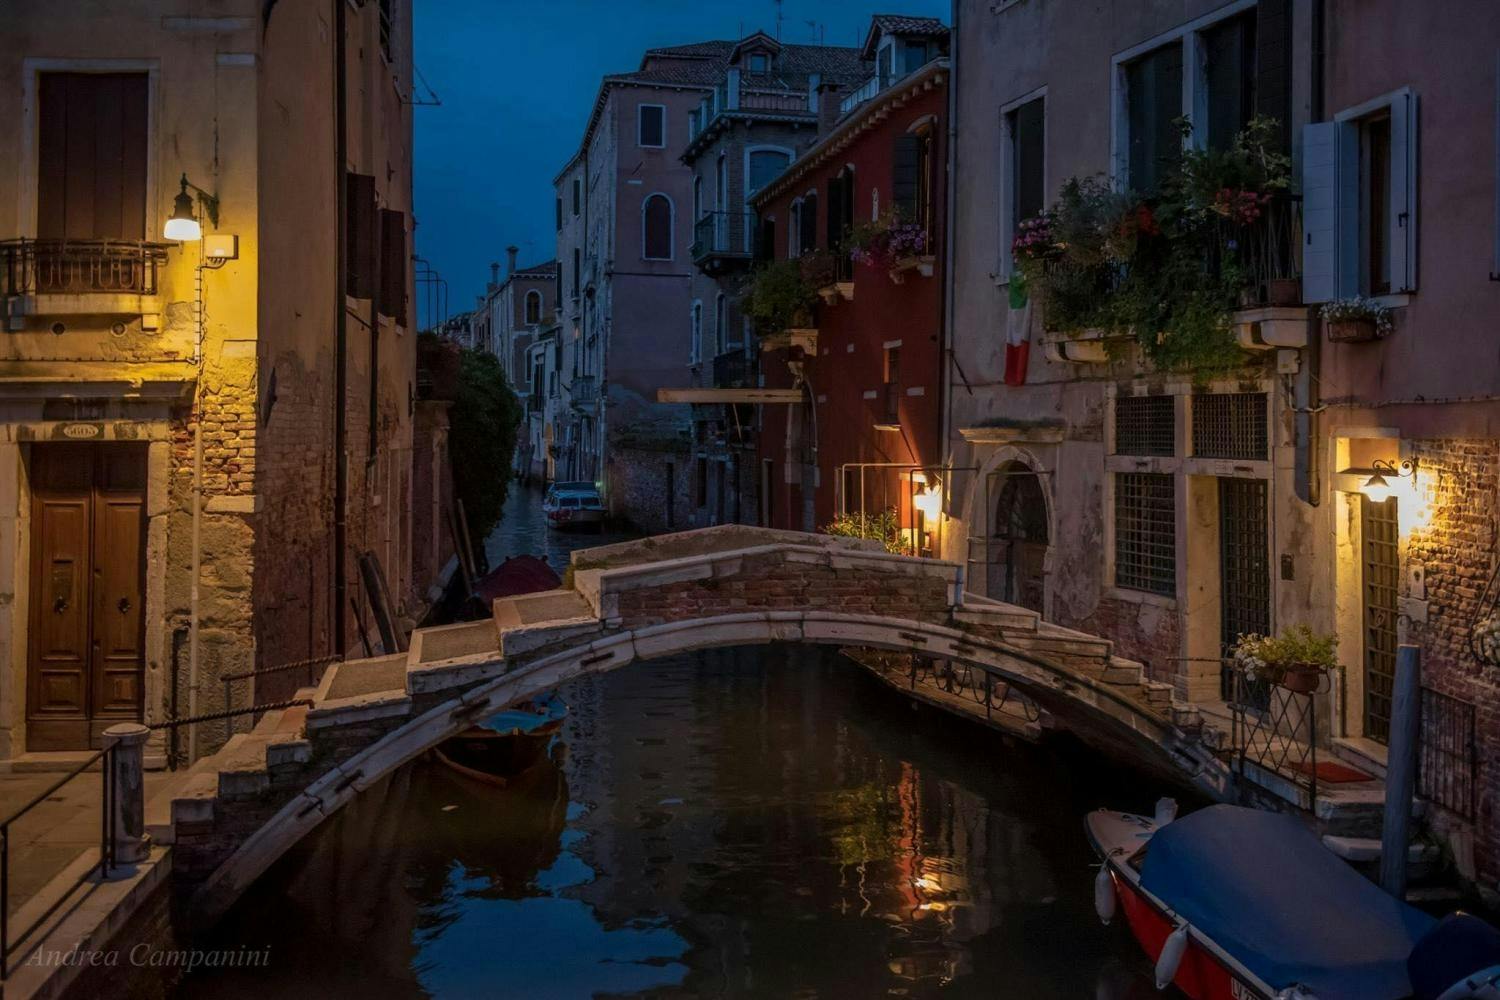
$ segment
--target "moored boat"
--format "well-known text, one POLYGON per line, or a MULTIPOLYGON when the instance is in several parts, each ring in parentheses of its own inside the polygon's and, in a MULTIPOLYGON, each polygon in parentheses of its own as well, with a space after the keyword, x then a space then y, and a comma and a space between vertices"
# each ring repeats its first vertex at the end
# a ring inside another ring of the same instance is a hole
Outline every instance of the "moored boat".
POLYGON ((1106 923, 1121 910, 1134 937, 1155 964, 1158 989, 1173 984, 1192 1000, 1442 1000, 1500 997, 1500 933, 1476 918, 1460 914, 1440 921, 1388 895, 1336 857, 1296 817, 1226 805, 1213 806, 1175 820, 1175 804, 1166 799, 1154 818, 1099 809, 1087 818, 1087 833, 1103 863, 1095 885, 1096 908, 1106 923))
POLYGON ((543 761, 566 716, 567 706, 555 691, 540 698, 508 708, 434 748, 434 757, 451 769, 472 779, 504 787, 543 761))

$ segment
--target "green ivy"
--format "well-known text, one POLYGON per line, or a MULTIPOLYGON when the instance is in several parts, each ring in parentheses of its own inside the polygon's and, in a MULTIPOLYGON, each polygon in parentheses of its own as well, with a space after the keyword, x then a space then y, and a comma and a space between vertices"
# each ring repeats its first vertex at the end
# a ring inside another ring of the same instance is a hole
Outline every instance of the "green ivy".
POLYGON ((465 348, 459 352, 457 377, 449 413, 448 449, 456 497, 462 500, 472 536, 477 543, 488 536, 499 521, 510 484, 517 432, 524 414, 517 396, 508 383, 499 360, 487 352, 465 348))

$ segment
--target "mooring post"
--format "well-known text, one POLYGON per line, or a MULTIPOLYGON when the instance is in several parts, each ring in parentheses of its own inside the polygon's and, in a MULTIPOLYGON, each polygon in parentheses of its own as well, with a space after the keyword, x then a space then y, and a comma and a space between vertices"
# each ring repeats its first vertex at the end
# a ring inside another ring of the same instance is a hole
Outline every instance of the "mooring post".
POLYGON ((144 724, 126 723, 110 727, 103 734, 111 743, 110 765, 104 779, 112 784, 112 790, 104 800, 110 804, 113 814, 110 823, 113 845, 113 862, 117 865, 134 864, 146 859, 150 843, 145 833, 143 750, 150 731, 144 724))
POLYGON ((1420 651, 1418 646, 1403 644, 1398 649, 1392 697, 1380 864, 1380 884, 1387 892, 1399 899, 1405 899, 1409 835, 1417 768, 1420 715, 1420 651))

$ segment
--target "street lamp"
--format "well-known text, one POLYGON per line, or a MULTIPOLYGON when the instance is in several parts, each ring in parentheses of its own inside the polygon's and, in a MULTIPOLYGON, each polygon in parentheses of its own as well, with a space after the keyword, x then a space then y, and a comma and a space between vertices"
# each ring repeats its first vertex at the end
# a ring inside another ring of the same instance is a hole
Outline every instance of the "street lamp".
POLYGON ((1398 466, 1388 461, 1377 459, 1371 463, 1372 473, 1361 486, 1361 492, 1373 502, 1382 503, 1392 497, 1393 487, 1385 475, 1389 475, 1398 479, 1414 475, 1416 465, 1411 461, 1404 461, 1398 466))
POLYGON ((191 183, 184 172, 181 178, 181 189, 174 202, 174 210, 165 223, 163 233, 165 239, 176 241, 196 241, 202 239, 202 227, 194 211, 194 199, 188 192, 189 187, 196 193, 198 201, 212 224, 217 228, 219 202, 217 197, 191 183))

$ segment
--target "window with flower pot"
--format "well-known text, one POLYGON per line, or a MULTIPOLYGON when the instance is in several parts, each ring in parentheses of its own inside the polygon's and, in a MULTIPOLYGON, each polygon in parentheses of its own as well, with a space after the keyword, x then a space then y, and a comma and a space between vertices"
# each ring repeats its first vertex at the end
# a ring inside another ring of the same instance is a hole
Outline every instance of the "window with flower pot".
POLYGON ((1045 93, 1038 93, 1002 110, 1002 138, 1004 145, 1001 162, 1000 267, 997 275, 1007 279, 1013 272, 1012 250, 1020 224, 1039 216, 1045 208, 1045 93))

